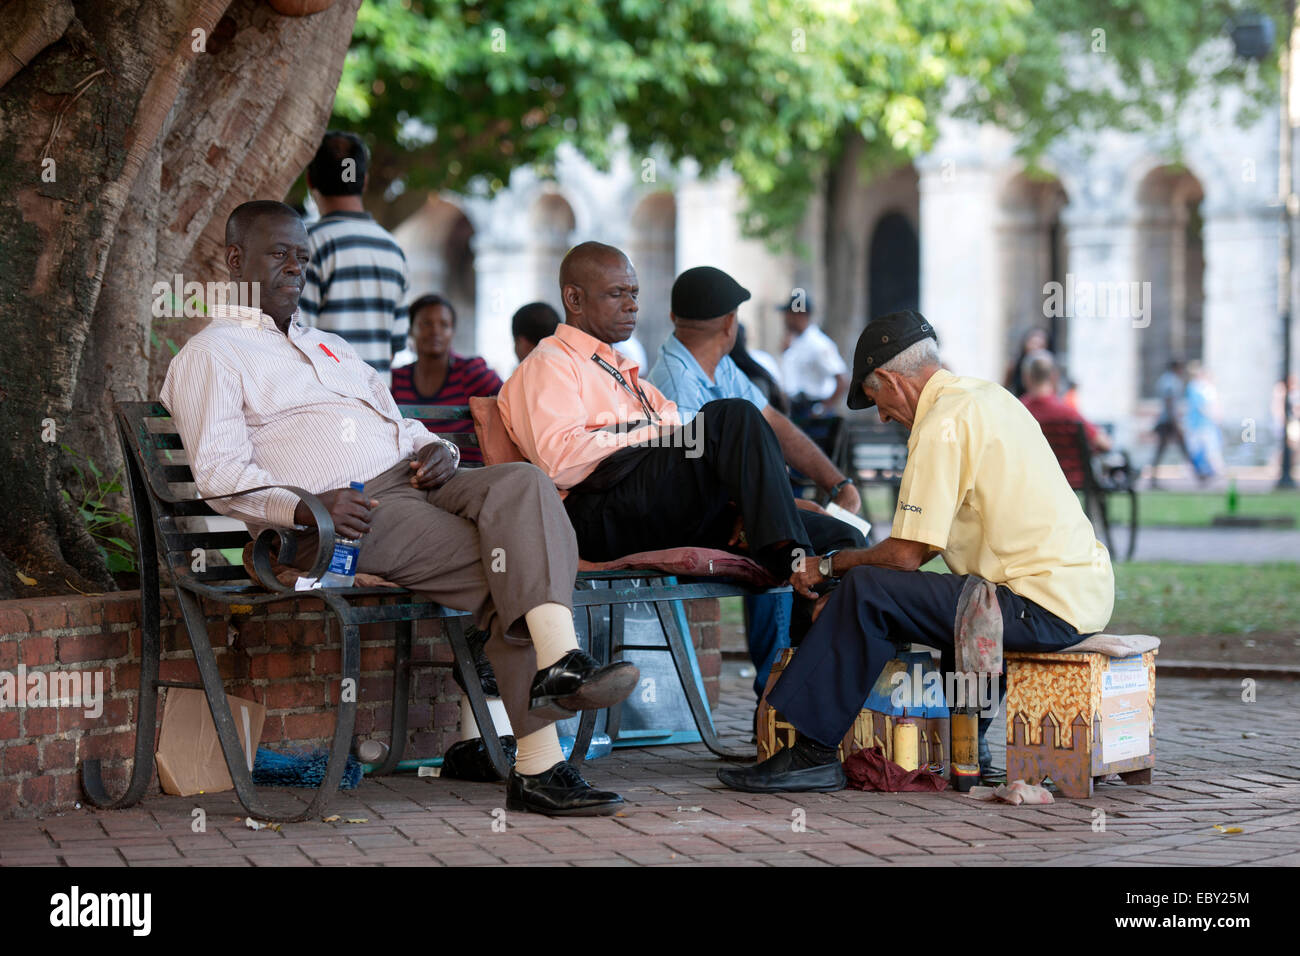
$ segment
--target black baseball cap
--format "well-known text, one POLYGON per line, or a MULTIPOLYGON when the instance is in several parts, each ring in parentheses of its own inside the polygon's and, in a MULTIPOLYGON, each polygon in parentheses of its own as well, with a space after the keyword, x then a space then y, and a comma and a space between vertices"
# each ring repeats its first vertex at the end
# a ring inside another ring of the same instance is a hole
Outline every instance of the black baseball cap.
POLYGON ((874 406, 874 402, 863 393, 862 383, 868 375, 912 345, 926 338, 938 339, 933 326, 916 310, 904 310, 887 314, 874 319, 864 329, 857 342, 854 355, 853 376, 846 402, 850 409, 862 409, 874 406))
POLYGON ((671 312, 678 318, 692 320, 704 320, 717 318, 727 315, 739 305, 751 298, 751 293, 740 285, 728 274, 714 267, 702 266, 686 270, 677 277, 671 291, 671 312))

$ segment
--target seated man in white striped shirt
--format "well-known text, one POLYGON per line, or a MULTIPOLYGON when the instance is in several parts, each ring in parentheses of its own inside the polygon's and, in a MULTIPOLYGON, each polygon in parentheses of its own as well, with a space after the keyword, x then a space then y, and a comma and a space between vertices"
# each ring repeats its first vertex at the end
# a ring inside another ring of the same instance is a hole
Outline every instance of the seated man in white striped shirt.
MULTIPOLYGON (((639 678, 636 666, 621 662, 602 667, 577 647, 570 605, 578 558, 574 533, 552 481, 534 465, 519 463, 479 469, 458 469, 459 453, 416 421, 403 419, 385 383, 341 337, 302 325, 297 310, 308 254, 305 227, 291 206, 260 200, 238 206, 226 224, 226 261, 232 280, 251 290, 257 307, 215 306, 210 324, 190 340, 171 362, 161 395, 183 439, 200 494, 208 498, 270 484, 298 485, 321 497, 340 536, 362 540, 357 569, 426 594, 448 607, 474 612, 478 625, 492 636, 486 646, 518 744, 517 762, 507 784, 507 807, 559 816, 615 813, 624 801, 617 794, 595 790, 563 759, 553 722, 582 709, 606 707, 628 696, 639 678), (364 494, 347 486, 364 480, 364 494)), ((263 527, 314 523, 310 511, 291 492, 275 489, 212 502, 214 509, 246 522, 255 535, 263 527)))

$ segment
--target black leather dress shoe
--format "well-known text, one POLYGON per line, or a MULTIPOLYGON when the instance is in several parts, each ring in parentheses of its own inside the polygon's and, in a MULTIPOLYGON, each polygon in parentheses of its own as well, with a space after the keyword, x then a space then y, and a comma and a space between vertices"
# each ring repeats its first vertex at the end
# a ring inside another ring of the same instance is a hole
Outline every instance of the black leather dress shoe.
POLYGON ((779 751, 767 760, 752 767, 729 767, 718 770, 717 777, 732 790, 754 793, 798 792, 829 792, 843 789, 847 782, 842 766, 838 760, 808 768, 799 768, 794 765, 793 752, 789 747, 779 751))
POLYGON ((552 816, 593 816, 614 814, 624 806, 624 799, 616 793, 596 790, 565 760, 539 775, 525 775, 512 771, 508 779, 506 808, 510 810, 534 812, 552 816))
POLYGON ((551 666, 537 673, 530 687, 530 713, 546 720, 562 720, 574 715, 577 711, 606 708, 625 699, 635 687, 639 678, 639 669, 629 662, 617 661, 602 667, 593 657, 576 648, 551 666))

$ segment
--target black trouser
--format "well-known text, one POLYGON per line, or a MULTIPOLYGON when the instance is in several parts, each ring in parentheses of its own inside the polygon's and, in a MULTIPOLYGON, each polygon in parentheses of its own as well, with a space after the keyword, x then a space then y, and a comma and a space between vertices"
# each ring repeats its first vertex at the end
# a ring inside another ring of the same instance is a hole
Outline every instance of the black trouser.
POLYGON ((1187 448, 1185 437, 1181 428, 1176 421, 1167 421, 1157 423, 1155 430, 1158 437, 1158 445, 1152 463, 1153 474, 1152 478, 1154 482, 1154 469, 1158 466, 1167 445, 1172 441, 1181 452, 1186 460, 1191 461, 1191 456, 1187 448))
POLYGON ((582 558, 605 562, 632 553, 678 547, 726 548, 734 530, 733 501, 739 506, 750 554, 782 581, 789 578, 794 547, 811 556, 832 548, 862 547, 864 541, 858 531, 836 519, 796 509, 779 442, 759 410, 745 399, 725 399, 707 403, 689 429, 695 448, 635 446, 613 454, 567 496, 564 504, 575 529, 582 558))
MULTIPOLYGON (((845 575, 768 697, 770 703, 801 733, 827 746, 838 745, 856 718, 887 661, 897 654, 895 641, 919 643, 942 649, 944 670, 953 670, 955 610, 966 578, 959 575, 858 566, 845 575)), ((1003 648, 1007 651, 1059 651, 1086 638, 1057 616, 1001 585, 996 592, 1003 617, 1003 648)))

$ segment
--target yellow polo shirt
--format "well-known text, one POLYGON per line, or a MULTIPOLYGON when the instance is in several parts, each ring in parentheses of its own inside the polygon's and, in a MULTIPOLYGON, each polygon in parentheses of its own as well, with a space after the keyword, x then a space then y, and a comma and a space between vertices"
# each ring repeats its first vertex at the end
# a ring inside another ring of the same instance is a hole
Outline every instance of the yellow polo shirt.
POLYGON ((1034 418, 1021 402, 997 384, 938 370, 922 389, 908 445, 908 455, 891 536, 926 543, 939 550, 952 573, 978 575, 1042 606, 1085 634, 1102 630, 1110 619, 1114 601, 1114 579, 1108 551, 1100 542, 1034 418))

